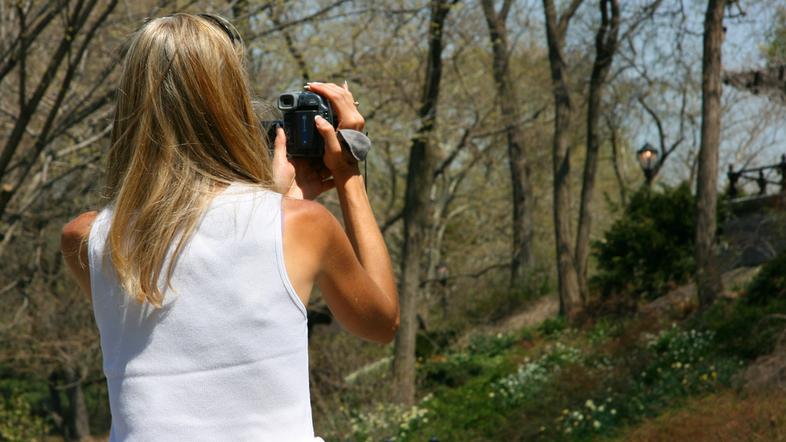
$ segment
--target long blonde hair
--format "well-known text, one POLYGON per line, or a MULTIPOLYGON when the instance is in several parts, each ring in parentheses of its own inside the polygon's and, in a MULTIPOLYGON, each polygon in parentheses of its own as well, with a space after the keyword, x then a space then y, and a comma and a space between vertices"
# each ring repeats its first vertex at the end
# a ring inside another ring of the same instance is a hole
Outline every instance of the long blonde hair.
POLYGON ((108 242, 112 263, 123 289, 141 303, 147 301, 160 308, 164 297, 158 285, 169 249, 177 238, 177 244, 166 270, 166 284, 171 286, 170 279, 178 257, 192 234, 210 199, 221 185, 241 181, 272 188, 273 181, 266 140, 262 135, 251 101, 249 85, 243 62, 243 44, 230 36, 217 20, 191 14, 180 13, 147 22, 131 39, 119 87, 106 175, 106 196, 115 207, 108 242))

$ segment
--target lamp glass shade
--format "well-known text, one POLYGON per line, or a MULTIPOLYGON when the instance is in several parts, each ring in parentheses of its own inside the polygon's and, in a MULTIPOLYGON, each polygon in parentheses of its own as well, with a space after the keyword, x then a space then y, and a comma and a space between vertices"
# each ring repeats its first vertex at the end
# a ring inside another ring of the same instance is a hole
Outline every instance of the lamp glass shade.
POLYGON ((639 163, 640 167, 646 172, 650 172, 654 170, 657 164, 658 156, 657 150, 647 143, 642 148, 637 151, 637 156, 639 163))

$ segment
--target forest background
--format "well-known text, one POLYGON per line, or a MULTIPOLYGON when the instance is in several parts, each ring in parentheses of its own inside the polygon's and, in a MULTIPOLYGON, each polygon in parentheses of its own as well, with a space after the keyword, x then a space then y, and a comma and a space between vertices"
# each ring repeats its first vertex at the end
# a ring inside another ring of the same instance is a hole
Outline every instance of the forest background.
MULTIPOLYGON (((66 275, 59 247, 61 226, 80 212, 99 208, 116 89, 126 41, 147 19, 177 12, 216 12, 231 20, 245 39, 247 66, 261 119, 274 114, 273 103, 279 92, 301 89, 306 81, 348 82, 360 104, 374 148, 368 162, 368 192, 398 274, 402 326, 394 344, 383 346, 362 341, 341 330, 318 295, 309 307, 312 401, 318 434, 352 435, 358 418, 346 408, 388 403, 411 407, 425 396, 418 376, 425 360, 473 329, 496 322, 543 296, 555 296, 559 315, 568 325, 594 321, 612 297, 597 281, 603 240, 640 192, 671 192, 681 184, 690 188, 691 260, 684 270, 696 278, 700 308, 708 308, 723 291, 714 264, 718 254, 716 204, 728 183, 724 170, 728 163, 738 168, 777 163, 784 152, 786 108, 782 92, 720 84, 753 68, 775 68, 786 64, 786 6, 776 0, 721 1, 663 0, 503 0, 135 1, 100 0, 0 1, 0 342, 0 369, 5 410, 44 432, 79 439, 108 431, 109 418, 98 338, 90 304, 66 275), (653 146, 658 157, 648 181, 638 165, 637 152, 645 143, 653 146), (356 385, 353 375, 383 367, 369 385, 356 385)), ((320 200, 339 216, 337 197, 329 194, 320 200)), ((645 296, 620 289, 613 292, 637 302, 645 296)))

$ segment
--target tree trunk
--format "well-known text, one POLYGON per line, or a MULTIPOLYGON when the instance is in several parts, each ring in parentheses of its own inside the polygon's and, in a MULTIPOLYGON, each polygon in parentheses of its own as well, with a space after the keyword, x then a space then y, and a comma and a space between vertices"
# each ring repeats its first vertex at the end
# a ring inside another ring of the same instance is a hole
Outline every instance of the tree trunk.
POLYGON ((723 26, 724 0, 709 0, 705 16, 703 50, 702 101, 701 140, 698 163, 696 210, 696 256, 697 272, 696 277, 700 307, 705 308, 712 303, 722 289, 721 281, 716 260, 717 255, 715 237, 716 230, 717 180, 721 122, 721 48, 723 37, 723 26))
POLYGON ((587 287, 587 267, 589 251, 589 238, 592 220, 592 205, 598 164, 599 142, 598 131, 603 93, 606 80, 617 47, 620 18, 619 0, 600 0, 601 24, 596 35, 596 55, 591 74, 587 114, 587 130, 586 151, 576 247, 576 263, 579 285, 584 303, 588 299, 587 287), (611 17, 609 17, 609 4, 611 8, 611 17))
POLYGON ((564 59, 562 54, 569 21, 581 1, 574 0, 558 20, 554 0, 543 0, 546 19, 546 29, 555 111, 552 157, 553 163, 553 210, 560 305, 560 314, 564 315, 570 320, 575 319, 584 310, 574 258, 574 240, 571 225, 571 196, 569 179, 570 175, 570 154, 568 142, 568 131, 570 130, 573 111, 566 76, 564 59))
POLYGON ((418 113, 421 124, 412 142, 407 175, 403 216, 404 228, 404 236, 401 255, 401 271, 399 292, 400 306, 400 326, 395 342, 393 368, 394 386, 394 398, 397 402, 408 405, 413 404, 415 399, 415 347, 417 327, 416 310, 420 278, 421 262, 424 252, 428 228, 429 198, 433 180, 433 171, 436 163, 435 152, 429 148, 433 130, 435 126, 442 67, 443 34, 442 29, 451 5, 455 3, 444 0, 432 0, 429 33, 429 47, 425 81, 421 106, 418 113))
POLYGON ((493 71, 499 105, 508 143, 508 163, 510 171, 512 191, 512 223, 513 229, 510 286, 517 287, 522 284, 526 269, 533 265, 533 236, 532 205, 533 199, 529 165, 526 159, 523 133, 518 123, 522 115, 516 84, 512 80, 509 65, 509 49, 508 44, 506 22, 511 0, 505 0, 499 13, 495 10, 493 0, 482 0, 482 5, 488 28, 493 51, 493 71))
POLYGON ((64 371, 65 375, 65 381, 69 386, 66 390, 69 404, 68 425, 71 440, 81 441, 90 437, 89 418, 82 388, 81 378, 76 370, 67 366, 64 371))
POLYGON ((616 123, 614 123, 614 117, 609 117, 607 112, 606 122, 609 133, 609 139, 611 147, 612 159, 612 164, 617 182, 620 199, 620 204, 623 206, 627 205, 627 187, 620 164, 618 143, 617 136, 617 130, 616 123))
POLYGON ((58 371, 53 371, 49 377, 48 388, 51 405, 50 410, 50 417, 54 424, 56 432, 64 436, 66 435, 66 430, 63 417, 65 414, 63 410, 63 405, 60 396, 60 391, 55 387, 59 384, 61 377, 58 371))

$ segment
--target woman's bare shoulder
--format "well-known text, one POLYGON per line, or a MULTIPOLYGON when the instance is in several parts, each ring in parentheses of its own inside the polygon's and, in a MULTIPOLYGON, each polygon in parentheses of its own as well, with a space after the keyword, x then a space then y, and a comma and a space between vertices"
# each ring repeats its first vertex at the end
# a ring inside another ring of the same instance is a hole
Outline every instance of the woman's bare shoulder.
POLYGON ((90 301, 90 278, 88 264, 87 241, 85 241, 89 234, 92 225, 97 215, 97 211, 90 211, 79 215, 67 223, 63 228, 61 238, 61 250, 65 261, 71 273, 90 301))
POLYGON ((89 234, 92 225, 97 215, 98 211, 88 211, 90 212, 85 212, 79 215, 64 225, 62 232, 63 240, 67 239, 71 240, 76 239, 80 240, 89 234))
POLYGON ((320 234, 331 233, 338 224, 338 221, 332 213, 320 203, 308 200, 304 200, 289 198, 285 197, 283 203, 285 220, 287 227, 291 226, 297 230, 302 230, 305 232, 311 232, 317 236, 320 234))

